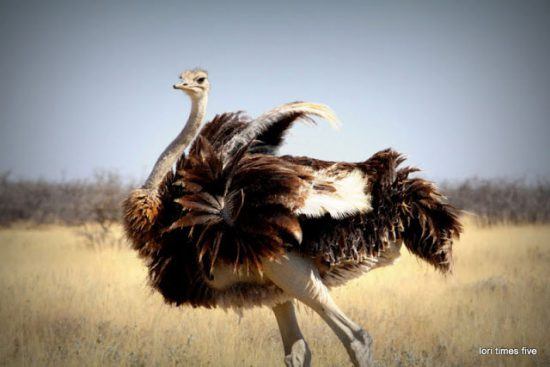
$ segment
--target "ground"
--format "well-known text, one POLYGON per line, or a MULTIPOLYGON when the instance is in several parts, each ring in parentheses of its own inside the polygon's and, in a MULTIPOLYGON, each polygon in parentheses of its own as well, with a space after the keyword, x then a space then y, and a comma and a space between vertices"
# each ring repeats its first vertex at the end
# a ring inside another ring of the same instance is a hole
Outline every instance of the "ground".
MULTIPOLYGON (((94 251, 84 245, 77 229, 65 227, 17 228, 0 230, 0 365, 51 366, 75 365, 98 366, 281 366, 283 361, 282 346, 274 317, 268 309, 245 310, 242 318, 230 311, 170 307, 147 288, 145 268, 131 250, 110 248, 94 251)), ((403 251, 403 258, 392 267, 378 270, 333 291, 335 300, 350 317, 365 327, 374 337, 376 366, 550 366, 550 283, 550 226, 504 226, 480 228, 468 223, 463 239, 456 244, 454 273, 445 277, 403 251), (480 355, 480 348, 498 348, 537 348, 537 354, 512 356, 492 355, 480 355)), ((349 366, 346 353, 335 337, 318 316, 302 308, 299 315, 303 330, 312 350, 314 366, 349 366)))

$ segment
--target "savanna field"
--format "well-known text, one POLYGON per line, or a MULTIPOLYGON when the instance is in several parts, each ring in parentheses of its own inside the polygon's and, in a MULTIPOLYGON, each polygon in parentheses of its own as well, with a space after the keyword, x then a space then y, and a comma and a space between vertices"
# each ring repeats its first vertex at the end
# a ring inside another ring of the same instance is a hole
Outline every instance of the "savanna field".
MULTIPOLYGON (((147 287, 145 268, 133 252, 123 247, 104 246, 94 249, 87 246, 80 230, 74 227, 54 226, 25 227, 15 226, 0 230, 0 365, 12 366, 283 366, 282 344, 274 317, 269 309, 246 310, 241 317, 232 311, 169 307, 147 287)), ((333 291, 334 299, 350 317, 364 326, 374 338, 376 366, 550 366, 550 321, 548 315, 550 304, 550 225, 526 225, 479 227, 468 221, 463 238, 455 245, 455 264, 452 276, 443 276, 403 251, 401 260, 392 267, 376 270, 333 291), (479 348, 519 347, 537 348, 535 356, 479 355, 479 348)), ((316 314, 302 307, 299 316, 303 331, 312 349, 314 366, 350 366, 346 352, 334 335, 316 314)))

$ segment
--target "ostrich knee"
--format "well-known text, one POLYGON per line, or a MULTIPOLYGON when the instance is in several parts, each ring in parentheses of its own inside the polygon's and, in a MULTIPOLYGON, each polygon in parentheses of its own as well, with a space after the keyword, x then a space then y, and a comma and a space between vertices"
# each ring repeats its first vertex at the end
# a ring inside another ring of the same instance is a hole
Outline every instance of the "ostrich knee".
POLYGON ((285 355, 285 364, 289 367, 309 367, 311 363, 311 353, 309 348, 303 337, 297 321, 294 303, 293 301, 288 301, 273 307, 273 311, 276 317, 284 347, 285 355))
POLYGON ((285 365, 288 367, 311 367, 311 352, 307 344, 304 339, 297 340, 292 346, 290 354, 285 355, 285 365))
POLYGON ((351 351, 348 349, 348 353, 352 361, 355 366, 366 367, 373 365, 373 360, 372 345, 373 341, 371 336, 364 330, 362 330, 358 333, 356 333, 356 339, 350 343, 350 347, 351 351))

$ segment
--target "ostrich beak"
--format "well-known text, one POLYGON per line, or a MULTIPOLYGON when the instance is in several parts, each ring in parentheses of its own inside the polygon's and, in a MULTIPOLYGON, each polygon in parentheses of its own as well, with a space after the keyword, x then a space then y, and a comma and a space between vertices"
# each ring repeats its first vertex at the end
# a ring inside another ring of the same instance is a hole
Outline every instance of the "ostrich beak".
POLYGON ((177 83, 173 85, 174 90, 175 89, 179 89, 184 90, 188 89, 189 86, 188 83, 184 82, 180 82, 182 83, 177 83))

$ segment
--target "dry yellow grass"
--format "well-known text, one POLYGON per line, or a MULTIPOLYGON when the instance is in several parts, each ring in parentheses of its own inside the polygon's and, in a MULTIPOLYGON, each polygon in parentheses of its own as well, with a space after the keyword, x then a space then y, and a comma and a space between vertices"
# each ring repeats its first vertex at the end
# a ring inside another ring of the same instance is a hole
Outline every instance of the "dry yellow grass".
MULTIPOLYGON (((242 319, 232 312, 164 306, 160 297, 146 287, 144 267, 132 251, 111 249, 94 251, 85 248, 73 229, 58 227, 36 229, 5 229, 0 232, 0 365, 59 366, 63 365, 182 366, 281 366, 283 357, 282 347, 274 318, 268 309, 246 310, 242 319)), ((350 317, 365 326, 374 337, 376 364, 380 366, 513 366, 550 365, 550 324, 548 312, 550 305, 550 226, 527 226, 480 228, 468 225, 462 240, 456 245, 454 274, 445 278, 404 252, 401 261, 392 267, 378 270, 333 291, 336 301, 350 317), (479 356, 478 347, 523 347, 538 348, 537 356, 479 356)), ((302 309, 299 319, 313 352, 313 364, 319 366, 349 366, 346 353, 335 337, 317 315, 302 309)))

